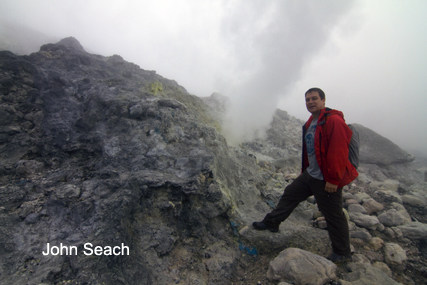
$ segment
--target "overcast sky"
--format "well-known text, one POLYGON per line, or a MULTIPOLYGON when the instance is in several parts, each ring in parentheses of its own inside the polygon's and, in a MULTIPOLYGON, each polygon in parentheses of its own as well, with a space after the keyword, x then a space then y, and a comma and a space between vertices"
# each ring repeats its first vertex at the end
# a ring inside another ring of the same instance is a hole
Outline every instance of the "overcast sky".
POLYGON ((427 116, 424 111, 427 101, 427 96, 423 94, 427 88, 427 38, 425 31, 427 24, 427 0, 350 0, 346 1, 282 0, 148 0, 141 1, 123 0, 114 1, 102 0, 0 0, 0 44, 7 42, 11 35, 25 43, 13 46, 16 52, 27 53, 38 50, 42 39, 50 39, 54 42, 69 36, 75 37, 87 51, 107 56, 117 54, 147 70, 155 70, 164 77, 175 80, 192 94, 202 97, 218 92, 231 98, 234 105, 226 131, 242 136, 247 132, 267 125, 275 109, 280 108, 305 121, 309 115, 305 107, 304 92, 311 87, 320 87, 326 92, 326 106, 344 111, 347 123, 359 123, 388 138, 410 152, 421 151, 427 154, 427 116), (27 35, 29 28, 37 38, 27 35))

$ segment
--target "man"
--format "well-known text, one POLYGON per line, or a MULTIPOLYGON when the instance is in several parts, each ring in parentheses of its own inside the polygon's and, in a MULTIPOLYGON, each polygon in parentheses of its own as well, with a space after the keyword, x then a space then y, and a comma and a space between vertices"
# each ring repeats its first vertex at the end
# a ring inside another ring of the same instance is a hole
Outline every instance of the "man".
POLYGON ((278 232, 280 223, 286 220, 299 203, 314 195, 319 208, 325 217, 327 224, 328 233, 332 243, 333 254, 328 258, 334 262, 342 262, 348 260, 351 255, 348 223, 342 208, 342 187, 348 184, 356 178, 358 174, 355 168, 348 159, 349 148, 352 132, 345 122, 342 112, 325 107, 325 94, 320 88, 311 88, 305 94, 306 105, 307 109, 312 115, 303 127, 302 166, 302 174, 287 186, 276 208, 260 222, 254 222, 253 227, 258 230, 268 230, 272 232, 278 232))

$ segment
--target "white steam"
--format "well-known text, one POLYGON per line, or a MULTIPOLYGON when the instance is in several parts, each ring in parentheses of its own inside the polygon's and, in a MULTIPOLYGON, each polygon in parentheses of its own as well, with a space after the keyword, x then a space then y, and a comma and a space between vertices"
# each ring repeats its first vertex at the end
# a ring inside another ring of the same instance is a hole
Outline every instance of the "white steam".
MULTIPOLYGON (((340 22, 353 5, 353 1, 343 1, 326 4, 322 1, 252 1, 243 6, 239 1, 233 6, 229 7, 229 11, 224 19, 223 32, 225 38, 229 40, 231 56, 234 60, 225 74, 227 78, 221 78, 223 83, 221 92, 232 99, 224 128, 224 133, 230 142, 236 143, 263 135, 270 122, 279 102, 295 84, 300 77, 304 64, 312 59, 321 49, 328 40, 331 32, 340 22), (241 21, 232 21, 239 18, 241 21)), ((305 104, 301 93, 301 104, 305 104)), ((307 86, 308 89, 315 86, 307 86)))

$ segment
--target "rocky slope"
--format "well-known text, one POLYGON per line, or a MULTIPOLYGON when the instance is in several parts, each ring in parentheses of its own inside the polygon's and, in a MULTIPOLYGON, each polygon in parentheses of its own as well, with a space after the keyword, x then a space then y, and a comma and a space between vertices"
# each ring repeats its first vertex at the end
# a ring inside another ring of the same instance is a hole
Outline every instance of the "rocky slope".
POLYGON ((425 171, 414 158, 364 127, 357 125, 363 137, 361 152, 363 158, 359 178, 345 190, 345 203, 348 213, 354 251, 353 261, 337 267, 323 259, 331 251, 324 223, 313 199, 302 203, 276 234, 254 231, 250 226, 252 221, 261 219, 275 204, 286 186, 299 172, 301 122, 280 109, 275 114, 266 138, 244 143, 237 147, 229 146, 221 133, 221 115, 228 101, 217 93, 206 99, 193 96, 175 82, 125 61, 118 55, 107 57, 87 53, 75 38, 67 38, 56 44, 48 44, 29 56, 19 56, 7 51, 0 52, 0 217, 0 283, 8 284, 275 284, 279 282, 321 284, 334 280, 343 284, 419 284, 427 282, 426 184, 424 180, 425 171), (311 263, 313 276, 298 270, 311 263), (292 261, 304 266, 291 267, 292 261))

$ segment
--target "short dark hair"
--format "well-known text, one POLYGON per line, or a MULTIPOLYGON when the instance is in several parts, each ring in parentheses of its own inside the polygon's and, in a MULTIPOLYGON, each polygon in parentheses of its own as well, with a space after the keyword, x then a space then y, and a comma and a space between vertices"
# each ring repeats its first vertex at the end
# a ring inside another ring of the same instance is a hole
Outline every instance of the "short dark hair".
POLYGON ((309 93, 313 92, 317 92, 319 95, 321 100, 324 100, 325 99, 325 95, 324 91, 319 88, 314 87, 316 88, 311 88, 304 94, 307 95, 309 93))

